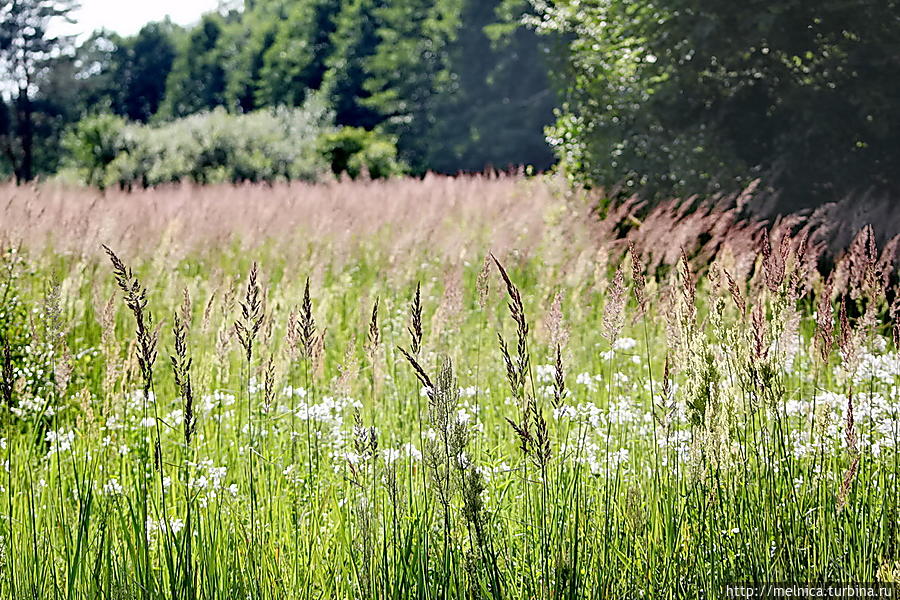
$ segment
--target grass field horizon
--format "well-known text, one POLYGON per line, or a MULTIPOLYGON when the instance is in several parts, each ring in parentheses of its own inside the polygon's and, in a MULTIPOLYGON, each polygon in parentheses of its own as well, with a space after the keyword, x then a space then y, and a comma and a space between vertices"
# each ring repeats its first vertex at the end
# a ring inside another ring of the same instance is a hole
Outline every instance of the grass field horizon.
POLYGON ((681 210, 675 202, 649 209, 632 200, 598 212, 598 193, 573 190, 554 177, 433 177, 314 185, 172 187, 129 194, 52 186, 8 187, 0 215, 0 352, 2 409, 0 507, 0 596, 10 598, 718 598, 728 583, 900 581, 898 450, 900 434, 900 313, 894 261, 899 238, 877 245, 872 229, 856 227, 845 251, 826 256, 829 237, 800 215, 757 223, 736 209, 681 210))

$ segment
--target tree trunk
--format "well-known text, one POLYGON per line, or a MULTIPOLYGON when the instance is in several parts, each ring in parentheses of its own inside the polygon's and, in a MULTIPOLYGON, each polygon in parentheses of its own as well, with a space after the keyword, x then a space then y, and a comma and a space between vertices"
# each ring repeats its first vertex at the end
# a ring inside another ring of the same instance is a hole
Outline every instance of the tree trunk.
POLYGON ((19 106, 19 116, 17 125, 19 134, 21 150, 21 161, 17 170, 17 178, 20 182, 27 182, 33 180, 33 152, 34 138, 33 107, 28 92, 27 87, 20 88, 17 102, 19 106))

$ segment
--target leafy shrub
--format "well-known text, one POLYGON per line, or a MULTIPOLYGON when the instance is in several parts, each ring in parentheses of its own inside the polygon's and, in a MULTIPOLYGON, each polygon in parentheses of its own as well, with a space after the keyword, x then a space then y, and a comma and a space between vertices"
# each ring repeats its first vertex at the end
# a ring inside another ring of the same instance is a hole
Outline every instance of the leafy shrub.
POLYGON ((118 157, 129 150, 124 133, 127 125, 126 121, 120 117, 107 114, 87 116, 77 123, 63 139, 63 148, 68 154, 82 180, 89 185, 104 187, 106 183, 110 166, 116 163, 118 157))
POLYGON ((332 116, 322 101, 313 96, 303 107, 292 109, 282 108, 239 115, 230 114, 220 108, 156 126, 130 123, 111 116, 88 117, 77 124, 68 135, 66 144, 70 162, 85 183, 102 187, 114 185, 127 189, 137 186, 146 187, 189 180, 201 184, 232 182, 271 182, 283 180, 314 180, 329 167, 318 151, 316 139, 332 130, 332 116))
POLYGON ((392 138, 374 131, 353 127, 346 127, 332 133, 323 134, 319 141, 320 151, 330 165, 332 172, 336 175, 347 173, 353 180, 364 174, 374 178, 385 178, 401 174, 407 169, 397 158, 396 141, 392 138))

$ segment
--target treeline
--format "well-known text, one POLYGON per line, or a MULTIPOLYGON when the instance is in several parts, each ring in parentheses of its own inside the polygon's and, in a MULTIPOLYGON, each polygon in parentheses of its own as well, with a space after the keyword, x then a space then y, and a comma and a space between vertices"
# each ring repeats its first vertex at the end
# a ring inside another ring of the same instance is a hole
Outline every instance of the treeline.
MULTIPOLYGON (((184 29, 169 22, 150 23, 131 38, 99 31, 75 49, 62 39, 53 40, 56 52, 45 52, 33 66, 27 86, 28 115, 18 109, 22 101, 13 93, 2 108, 5 171, 24 177, 57 171, 72 155, 63 151, 90 142, 90 137, 72 141, 73 132, 109 133, 109 126, 120 121, 96 121, 104 113, 154 128, 195 114, 221 110, 233 115, 304 107, 313 94, 324 102, 335 128, 349 128, 339 145, 396 143, 396 163, 414 174, 430 170, 448 173, 528 165, 544 170, 555 160, 544 138, 544 127, 552 121, 556 98, 550 78, 556 40, 520 26, 524 15, 533 13, 529 3, 516 0, 247 0, 242 7, 205 14, 196 26, 184 29), (17 121, 31 119, 32 152, 29 158, 17 121), (34 164, 25 170, 19 163, 30 160, 34 164), (95 121, 76 127, 86 117, 95 121)), ((117 136, 103 139, 93 158, 102 162, 111 145, 124 143, 117 136)), ((324 157, 336 168, 347 162, 333 143, 324 157)), ((21 0, 23 4, 51 4, 46 0, 21 0)))
POLYGON ((76 49, 48 36, 44 26, 50 15, 64 13, 72 0, 14 0, 0 15, 0 68, 13 85, 0 88, 8 96, 0 111, 0 165, 21 180, 59 169, 64 149, 79 148, 81 172, 108 182, 165 180, 181 172, 200 173, 200 179, 261 179, 326 168, 353 173, 454 172, 521 165, 545 168, 555 162, 576 183, 605 186, 609 197, 639 194, 646 198, 734 193, 757 179, 792 209, 863 193, 900 194, 900 45, 900 0, 785 0, 776 4, 736 3, 729 0, 602 0, 246 0, 242 6, 207 14, 191 29, 153 22, 128 39, 100 31, 76 49), (221 131, 269 126, 277 116, 243 119, 260 111, 296 111, 289 120, 305 119, 312 98, 326 111, 302 126, 319 155, 272 165, 264 159, 289 142, 270 137, 248 144, 221 131), (156 150, 162 137, 168 141, 166 156, 144 170, 122 169, 156 150), (146 126, 114 129, 101 112, 146 126), (177 124, 189 116, 214 112, 215 116, 177 124))

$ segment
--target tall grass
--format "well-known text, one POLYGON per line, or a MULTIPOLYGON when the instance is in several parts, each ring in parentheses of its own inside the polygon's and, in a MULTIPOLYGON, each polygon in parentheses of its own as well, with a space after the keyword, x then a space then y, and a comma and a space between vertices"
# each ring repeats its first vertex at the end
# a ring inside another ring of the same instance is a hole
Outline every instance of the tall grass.
POLYGON ((718 220, 708 232, 679 218, 621 210, 597 217, 590 196, 513 178, 429 179, 423 182, 353 183, 322 187, 175 189, 125 196, 100 196, 43 188, 20 192, 6 203, 0 296, 0 352, 3 476, 0 486, 0 596, 13 598, 469 598, 720 597, 726 582, 895 581, 900 575, 898 458, 900 362, 893 244, 879 246, 866 228, 827 270, 817 230, 792 217, 766 227, 718 220), (651 244, 645 226, 680 234, 651 244))

